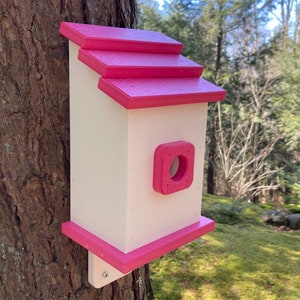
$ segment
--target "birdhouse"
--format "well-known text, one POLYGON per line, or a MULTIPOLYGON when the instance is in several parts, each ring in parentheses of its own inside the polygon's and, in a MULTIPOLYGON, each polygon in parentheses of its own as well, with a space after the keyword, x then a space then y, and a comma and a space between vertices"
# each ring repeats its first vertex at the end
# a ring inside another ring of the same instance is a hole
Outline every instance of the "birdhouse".
POLYGON ((89 282, 96 287, 100 287, 149 262, 215 229, 213 221, 201 215, 201 203, 207 112, 208 102, 224 100, 225 91, 200 77, 203 67, 181 55, 182 44, 158 32, 63 22, 60 27, 60 33, 69 39, 70 92, 71 180, 71 220, 63 224, 62 229, 64 234, 87 249, 89 253, 89 282))

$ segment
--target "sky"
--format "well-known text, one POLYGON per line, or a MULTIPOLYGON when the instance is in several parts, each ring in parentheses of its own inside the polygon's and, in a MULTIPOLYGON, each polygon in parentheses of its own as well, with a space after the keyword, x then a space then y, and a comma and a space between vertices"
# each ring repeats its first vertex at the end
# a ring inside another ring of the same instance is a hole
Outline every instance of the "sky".
MULTIPOLYGON (((276 15, 280 16, 280 8, 278 7, 274 13, 270 13, 269 15, 270 19, 269 25, 268 23, 267 28, 269 30, 273 30, 279 23, 278 18, 276 18, 276 15)), ((162 9, 165 2, 170 2, 167 0, 157 0, 157 1, 159 4, 159 8, 162 9)))

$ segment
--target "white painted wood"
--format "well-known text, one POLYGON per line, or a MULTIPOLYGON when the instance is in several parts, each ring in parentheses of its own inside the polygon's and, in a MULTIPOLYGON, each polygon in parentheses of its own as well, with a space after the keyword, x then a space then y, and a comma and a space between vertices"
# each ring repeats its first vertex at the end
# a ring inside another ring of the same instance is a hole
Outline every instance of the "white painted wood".
POLYGON ((99 75, 86 66, 77 59, 79 47, 70 42, 70 90, 71 154, 71 220, 122 251, 126 253, 189 225, 199 221, 201 209, 202 181, 203 177, 207 103, 203 103, 130 110, 125 109, 97 88, 99 75), (190 188, 168 195, 163 195, 154 191, 152 185, 154 152, 157 146, 163 143, 173 142, 179 140, 191 142, 195 147, 195 159, 194 180, 190 188))
POLYGON ((119 271, 101 259, 90 252, 88 252, 88 282, 96 288, 100 288, 124 276, 127 275, 119 271))
POLYGON ((206 125, 207 103, 194 104, 152 108, 133 110, 129 111, 128 125, 128 168, 127 172, 128 184, 126 222, 127 226, 125 252, 127 252, 175 231, 199 221, 201 210, 202 184, 203 178, 205 143, 206 125), (195 147, 195 156, 194 179, 192 185, 187 189, 168 195, 163 195, 154 191, 152 185, 154 151, 158 145, 179 140, 191 142, 195 147))
POLYGON ((70 61, 70 127, 71 149, 71 220, 120 249, 124 248, 125 208, 125 201, 127 185, 126 175, 127 153, 127 111, 97 88, 99 75, 86 66, 77 59, 79 47, 70 41, 69 45, 70 61))

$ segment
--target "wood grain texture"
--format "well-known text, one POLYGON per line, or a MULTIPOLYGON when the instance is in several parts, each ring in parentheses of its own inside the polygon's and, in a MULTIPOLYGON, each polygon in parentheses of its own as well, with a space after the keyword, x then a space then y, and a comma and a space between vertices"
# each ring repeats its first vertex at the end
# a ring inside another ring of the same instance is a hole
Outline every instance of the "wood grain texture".
POLYGON ((61 224, 69 219, 69 103, 67 41, 57 32, 61 21, 83 22, 126 27, 133 27, 135 23, 135 2, 130 0, 126 1, 83 1, 75 0, 15 1, 5 0, 0 3, 0 142, 0 299, 147 299, 148 275, 149 271, 147 266, 136 271, 119 281, 99 290, 92 288, 87 281, 87 252, 61 234, 61 224))

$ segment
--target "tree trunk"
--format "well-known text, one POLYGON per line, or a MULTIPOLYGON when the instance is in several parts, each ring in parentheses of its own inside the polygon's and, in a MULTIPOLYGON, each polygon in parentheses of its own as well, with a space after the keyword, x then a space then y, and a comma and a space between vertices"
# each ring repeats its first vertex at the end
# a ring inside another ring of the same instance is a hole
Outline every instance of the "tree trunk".
POLYGON ((207 175, 206 179, 207 185, 207 193, 211 194, 215 194, 215 174, 216 152, 216 126, 215 122, 216 106, 214 103, 210 103, 209 110, 210 115, 211 113, 210 121, 208 124, 208 144, 207 149, 208 155, 207 153, 208 158, 207 165, 207 175))
MULTIPOLYGON (((215 181, 216 174, 217 146, 216 148, 217 128, 216 121, 217 109, 217 105, 214 103, 210 103, 209 106, 210 110, 209 113, 211 113, 210 124, 208 124, 208 156, 207 179, 207 193, 212 194, 216 194, 216 179, 215 181)), ((223 4, 219 3, 220 7, 219 8, 220 18, 218 24, 217 49, 216 53, 215 72, 215 82, 218 86, 220 79, 221 65, 222 51, 223 39, 224 35, 223 28, 223 19, 222 14, 223 8, 223 4)))
POLYGON ((133 27, 135 23, 135 0, 99 1, 69 0, 27 0, 23 1, 11 0, 1 0, 0 5, 1 23, 0 40, 0 199, 0 299, 10 300, 35 299, 150 299, 148 292, 150 285, 148 265, 101 289, 95 289, 87 283, 87 251, 77 245, 61 234, 61 224, 69 219, 70 203, 69 184, 69 116, 68 63, 67 40, 60 36, 58 29, 61 21, 67 21, 126 27, 133 27))

